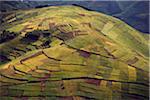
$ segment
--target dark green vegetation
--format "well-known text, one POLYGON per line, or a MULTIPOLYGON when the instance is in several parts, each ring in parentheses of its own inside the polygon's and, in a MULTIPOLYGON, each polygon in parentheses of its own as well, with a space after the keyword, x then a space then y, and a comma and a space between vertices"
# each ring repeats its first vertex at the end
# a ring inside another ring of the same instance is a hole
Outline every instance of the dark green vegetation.
POLYGON ((1 32, 0 35, 1 39, 0 37, 0 43, 1 43, 14 39, 18 34, 13 32, 5 31, 5 30, 1 32))
POLYGON ((0 44, 2 63, 0 67, 0 94, 2 100, 15 99, 44 100, 59 100, 63 99, 70 100, 141 100, 148 100, 148 81, 149 83, 148 70, 148 40, 146 36, 119 20, 110 16, 95 12, 85 10, 79 7, 69 6, 54 7, 54 6, 45 8, 14 12, 3 19, 6 22, 1 25, 3 30, 16 33, 16 37, 8 41, 6 41, 0 44))

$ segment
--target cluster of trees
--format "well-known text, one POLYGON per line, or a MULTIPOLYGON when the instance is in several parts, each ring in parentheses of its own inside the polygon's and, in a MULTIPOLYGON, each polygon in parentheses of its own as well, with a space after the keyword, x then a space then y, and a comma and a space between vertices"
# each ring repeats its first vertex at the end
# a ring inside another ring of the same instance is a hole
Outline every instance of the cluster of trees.
POLYGON ((18 34, 18 33, 6 31, 7 30, 3 30, 2 32, 1 30, 0 37, 0 43, 6 42, 15 38, 18 34))
POLYGON ((23 41, 27 43, 35 42, 35 41, 39 40, 40 37, 49 37, 50 36, 50 32, 48 31, 39 30, 35 30, 31 32, 28 32, 22 40, 23 41))

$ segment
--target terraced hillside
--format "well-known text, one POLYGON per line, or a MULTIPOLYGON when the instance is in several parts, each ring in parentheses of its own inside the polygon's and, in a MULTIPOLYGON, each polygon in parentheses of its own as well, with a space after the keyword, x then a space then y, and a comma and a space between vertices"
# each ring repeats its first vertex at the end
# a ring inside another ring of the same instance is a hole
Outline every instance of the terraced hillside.
POLYGON ((1 36, 4 37, 1 41, 0 48, 1 53, 0 56, 1 60, 0 73, 0 98, 3 100, 66 100, 148 100, 149 81, 148 62, 149 54, 147 37, 142 35, 142 34, 118 19, 112 17, 104 14, 92 11, 88 11, 82 8, 73 6, 62 6, 56 7, 54 6, 45 8, 14 12, 10 14, 5 15, 4 21, 1 25, 1 36))

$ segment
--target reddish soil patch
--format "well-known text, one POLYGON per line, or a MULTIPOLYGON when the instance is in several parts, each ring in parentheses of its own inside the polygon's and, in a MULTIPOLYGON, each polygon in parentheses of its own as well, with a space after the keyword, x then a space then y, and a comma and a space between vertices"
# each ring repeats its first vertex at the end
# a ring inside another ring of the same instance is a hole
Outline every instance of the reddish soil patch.
POLYGON ((101 81, 102 80, 94 79, 88 79, 87 78, 86 83, 93 84, 97 86, 99 86, 101 81))
POLYGON ((80 53, 80 56, 87 58, 91 55, 90 53, 85 51, 79 51, 81 50, 77 51, 80 53))
POLYGON ((60 100, 73 100, 73 97, 71 96, 63 96, 65 97, 61 97, 60 100))
POLYGON ((85 14, 78 14, 81 16, 85 16, 85 14))

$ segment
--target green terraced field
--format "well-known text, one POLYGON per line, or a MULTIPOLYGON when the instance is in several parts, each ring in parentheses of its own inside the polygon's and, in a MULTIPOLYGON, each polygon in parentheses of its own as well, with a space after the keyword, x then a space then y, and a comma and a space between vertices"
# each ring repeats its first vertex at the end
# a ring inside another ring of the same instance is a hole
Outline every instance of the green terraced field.
POLYGON ((16 37, 1 43, 0 46, 1 55, 0 72, 0 99, 3 100, 148 100, 149 94, 149 58, 148 39, 148 35, 146 36, 129 26, 125 23, 118 19, 104 14, 92 11, 88 11, 82 8, 74 6, 53 6, 44 8, 18 11, 8 15, 5 19, 5 23, 1 23, 1 33, 5 31, 10 32, 15 32, 12 34, 17 34, 16 37))

